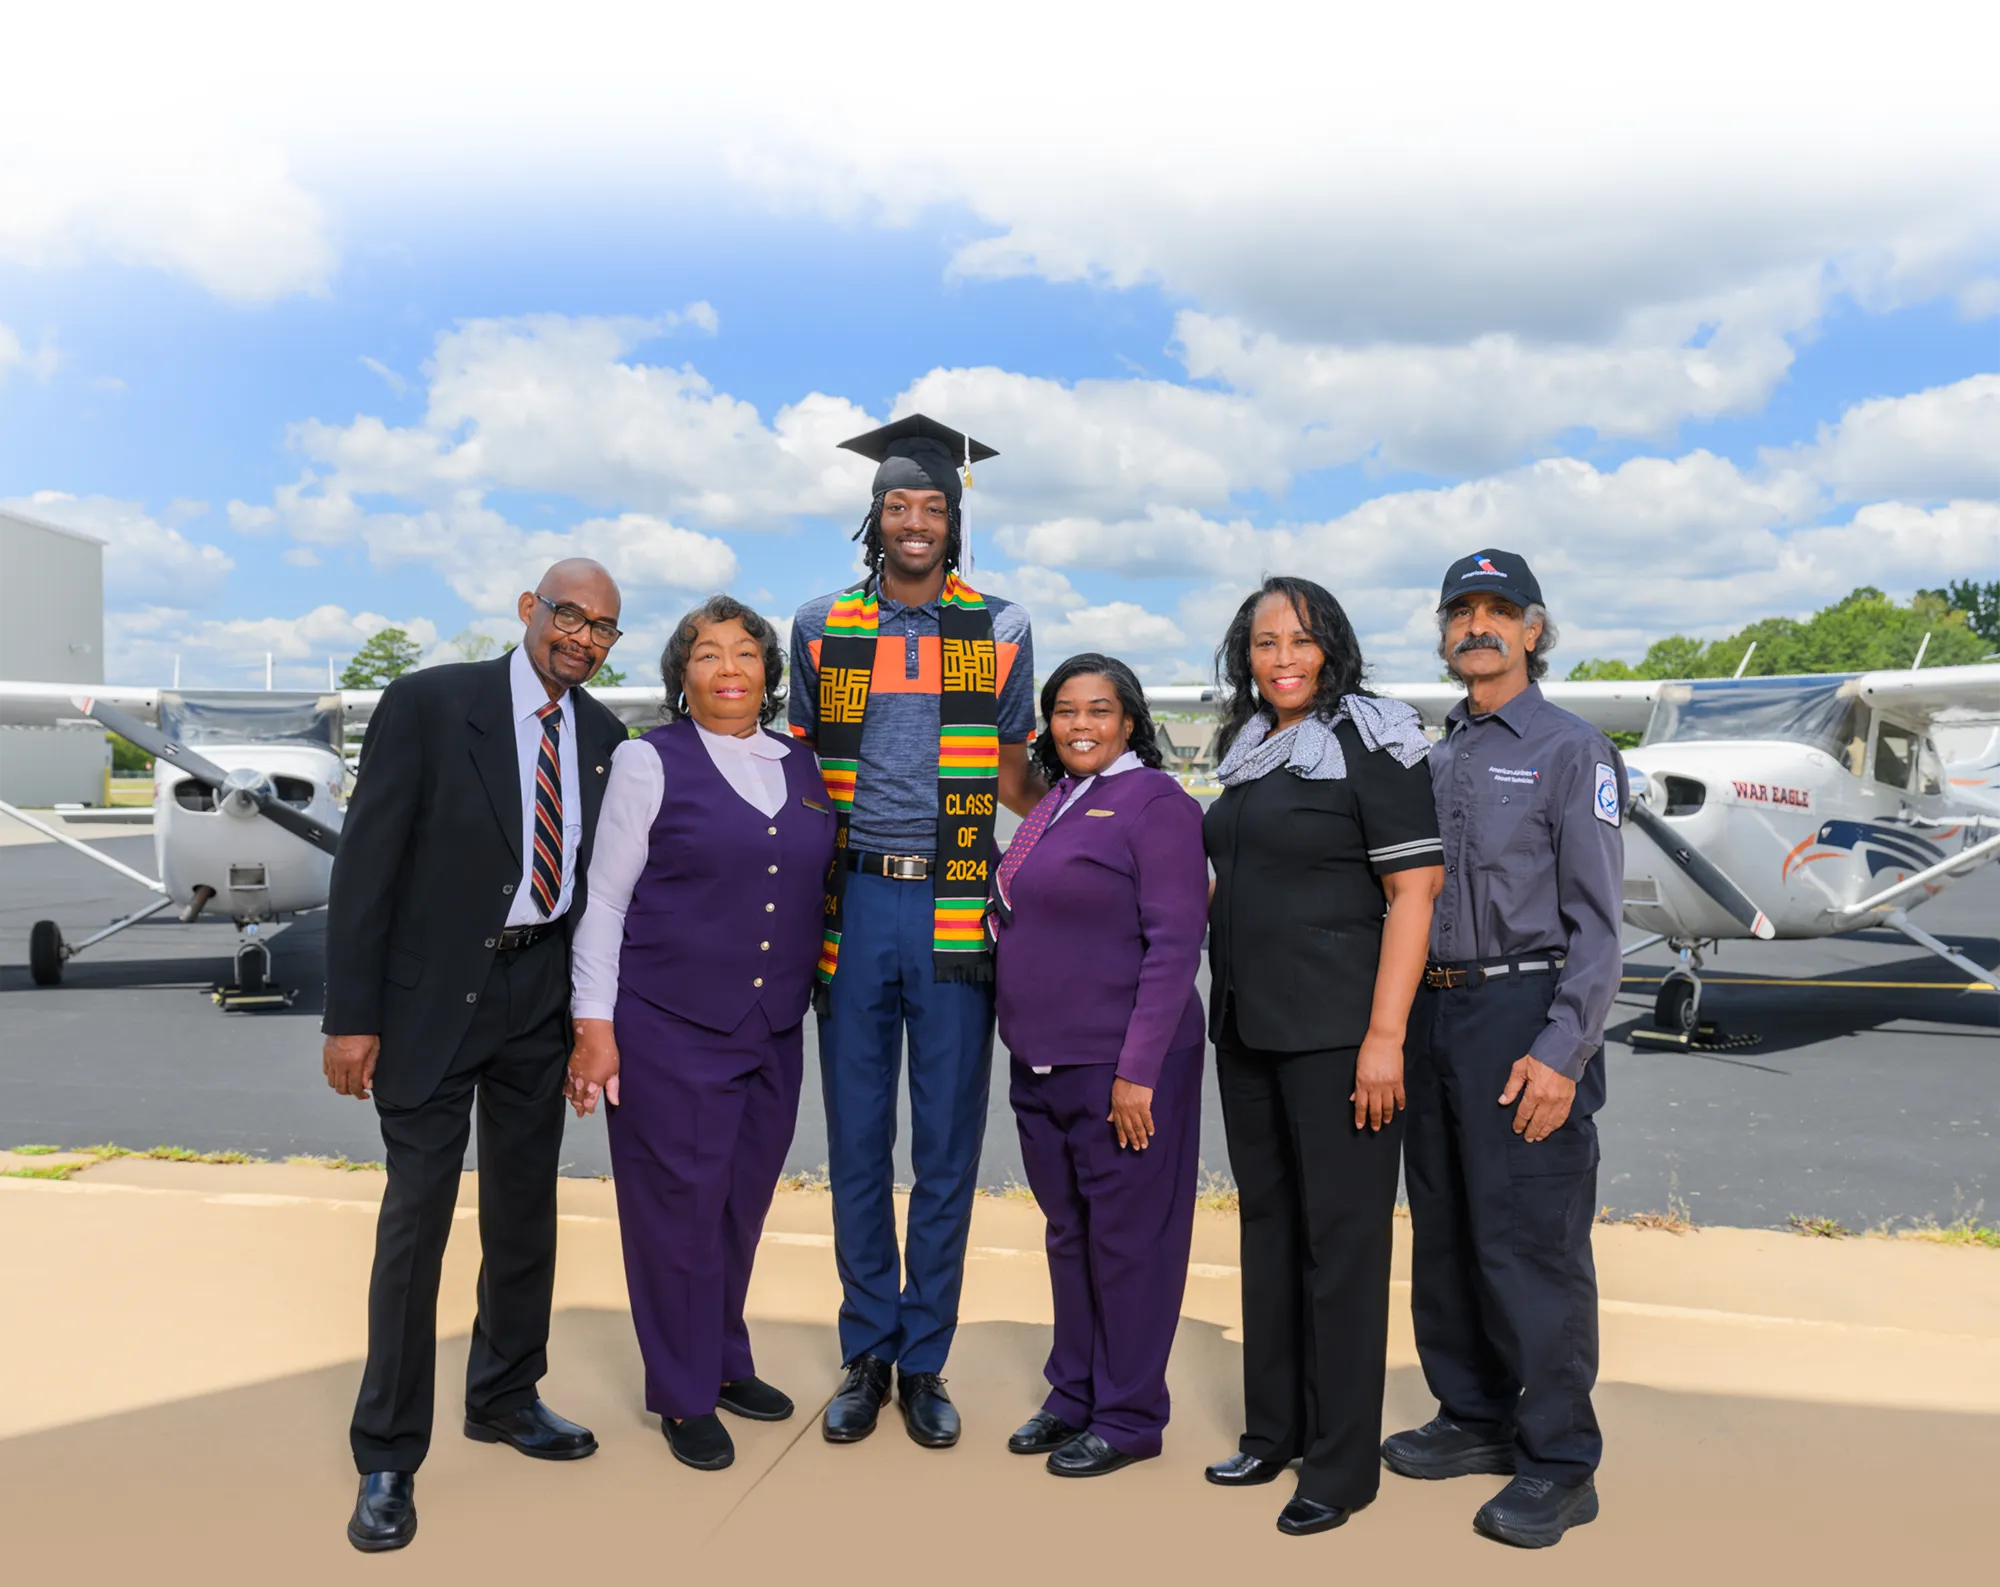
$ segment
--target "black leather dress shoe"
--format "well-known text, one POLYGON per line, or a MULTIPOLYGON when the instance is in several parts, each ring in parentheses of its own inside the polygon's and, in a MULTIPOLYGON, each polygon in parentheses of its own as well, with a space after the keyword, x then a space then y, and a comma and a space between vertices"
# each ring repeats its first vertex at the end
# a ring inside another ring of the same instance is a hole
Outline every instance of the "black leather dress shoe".
POLYGON ((1511 1436, 1501 1429, 1467 1426, 1441 1414, 1422 1427, 1392 1435, 1381 1445, 1382 1462, 1399 1475, 1419 1479, 1440 1479, 1476 1474, 1514 1474, 1515 1458, 1511 1436))
POLYGON ((886 1404, 890 1393, 891 1365, 874 1355, 863 1355, 848 1365, 842 1384, 826 1407, 823 1417, 823 1435, 828 1442, 851 1443, 865 1438, 875 1430, 881 1407, 886 1404))
POLYGON ((662 1429, 675 1459, 697 1470, 721 1470, 731 1465, 735 1457, 733 1442, 726 1428, 714 1413, 678 1419, 662 1417, 662 1429))
POLYGON ((1209 1465, 1205 1471, 1206 1480, 1213 1484, 1232 1487, 1261 1485, 1273 1481, 1284 1472, 1289 1462, 1262 1458, 1239 1451, 1222 1461, 1209 1465))
POLYGON ((717 1397, 718 1408, 745 1419, 772 1422, 787 1420, 794 1414, 795 1407, 791 1398, 754 1375, 722 1386, 717 1397))
POLYGON ((465 1436, 479 1442, 505 1444, 534 1459, 567 1460, 588 1457, 599 1447, 591 1430, 562 1418, 538 1401, 505 1413, 467 1413, 464 1425, 465 1436))
POLYGON ((925 1448, 950 1448, 958 1442, 961 1430, 960 1418, 945 1389, 943 1379, 937 1372, 907 1373, 899 1371, 897 1388, 909 1435, 914 1442, 925 1448))
POLYGON ((355 1507, 346 1531, 352 1547, 364 1552, 389 1551, 407 1546, 417 1531, 417 1518, 414 1502, 414 1474, 398 1472, 379 1472, 362 1475, 355 1507))
POLYGON ((1501 1492, 1479 1509, 1474 1519, 1474 1529, 1487 1537, 1521 1548, 1540 1548, 1555 1545, 1569 1528, 1596 1520, 1600 1506, 1592 1478, 1575 1485, 1558 1484, 1548 1479, 1518 1474, 1501 1492))
POLYGON ((1346 1508, 1323 1504, 1313 1500, 1295 1496, 1282 1510, 1276 1524, 1279 1531, 1290 1536, 1305 1536, 1333 1529, 1345 1523, 1350 1513, 1346 1508))
POLYGON ((1093 1432, 1083 1431, 1048 1456, 1045 1467, 1051 1474, 1064 1477, 1092 1477, 1111 1473, 1142 1458, 1118 1451, 1093 1432))
POLYGON ((1047 1410, 1037 1412, 1009 1438, 1007 1447, 1010 1452, 1021 1455, 1046 1454, 1058 1449, 1078 1436, 1082 1429, 1072 1426, 1047 1410))

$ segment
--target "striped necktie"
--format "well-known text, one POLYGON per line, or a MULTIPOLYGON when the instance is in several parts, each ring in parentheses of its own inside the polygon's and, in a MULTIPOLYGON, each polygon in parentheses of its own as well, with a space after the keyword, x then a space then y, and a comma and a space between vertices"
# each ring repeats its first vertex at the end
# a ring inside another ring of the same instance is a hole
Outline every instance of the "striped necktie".
POLYGON ((532 892, 545 918, 553 917, 561 895, 563 875, 563 833, 562 788, 559 747, 562 720, 560 703, 551 701, 536 712, 543 730, 536 763, 535 820, 531 876, 532 892))
POLYGON ((1065 799, 1076 786, 1076 780, 1066 777, 1059 780, 1021 823, 996 870, 993 905, 1002 923, 1011 923, 1012 915, 1011 885, 1015 876, 1063 805, 1065 799))

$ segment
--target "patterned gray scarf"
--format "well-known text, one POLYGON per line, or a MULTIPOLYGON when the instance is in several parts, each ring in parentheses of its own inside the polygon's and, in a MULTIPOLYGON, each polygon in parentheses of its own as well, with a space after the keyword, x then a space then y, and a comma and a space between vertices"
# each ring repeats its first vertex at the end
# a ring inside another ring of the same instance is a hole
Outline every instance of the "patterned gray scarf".
POLYGON ((1346 760, 1333 727, 1343 719, 1353 723, 1364 745, 1371 750, 1387 750, 1406 769, 1428 754, 1430 746, 1417 711, 1401 701, 1351 693, 1343 697, 1329 719, 1312 715, 1282 732, 1272 733, 1268 718, 1260 711, 1245 724, 1216 772, 1217 780, 1227 787, 1251 782, 1283 766, 1308 781, 1345 778, 1346 760))

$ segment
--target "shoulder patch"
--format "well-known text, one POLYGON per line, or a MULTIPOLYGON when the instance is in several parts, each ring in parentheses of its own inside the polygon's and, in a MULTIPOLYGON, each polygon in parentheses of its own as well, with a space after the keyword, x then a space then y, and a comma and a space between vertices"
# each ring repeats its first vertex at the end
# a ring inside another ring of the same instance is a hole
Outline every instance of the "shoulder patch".
POLYGON ((1616 774, 1612 765, 1600 761, 1596 763, 1593 800, 1593 814, 1602 821, 1615 827, 1620 825, 1620 793, 1616 774))

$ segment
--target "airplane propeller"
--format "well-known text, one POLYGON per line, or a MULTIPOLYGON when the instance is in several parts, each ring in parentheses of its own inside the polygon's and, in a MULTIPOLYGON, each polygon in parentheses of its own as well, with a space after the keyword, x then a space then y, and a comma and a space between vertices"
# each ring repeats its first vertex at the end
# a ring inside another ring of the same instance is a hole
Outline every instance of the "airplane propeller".
POLYGON ((184 772, 210 789, 219 804, 249 807, 284 830, 330 855, 336 851, 338 834, 280 799, 267 778, 249 769, 226 771, 135 717, 115 707, 86 698, 77 702, 85 714, 140 748, 184 772))
POLYGON ((1678 864, 1687 877, 1757 939, 1770 941, 1775 935, 1775 928, 1758 906, 1729 876, 1685 840, 1639 798, 1633 798, 1628 813, 1633 823, 1671 860, 1678 864))

